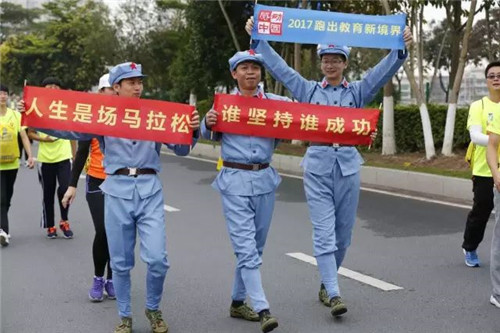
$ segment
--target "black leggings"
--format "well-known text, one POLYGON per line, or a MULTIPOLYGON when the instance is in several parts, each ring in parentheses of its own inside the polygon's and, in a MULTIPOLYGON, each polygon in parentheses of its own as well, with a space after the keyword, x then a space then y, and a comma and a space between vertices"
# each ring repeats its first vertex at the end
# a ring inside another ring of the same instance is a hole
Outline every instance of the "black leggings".
POLYGON ((107 263, 107 279, 112 279, 112 274, 109 261, 109 253, 104 221, 104 195, 99 187, 104 180, 87 175, 87 184, 86 197, 93 221, 95 229, 95 235, 92 248, 95 276, 102 277, 107 263))
POLYGON ((494 193, 493 195, 494 182, 492 177, 486 177, 474 176, 472 180, 473 182, 473 206, 467 217, 466 226, 464 234, 464 241, 461 247, 467 251, 475 251, 483 239, 485 231, 485 229, 491 213, 494 207, 494 193))
POLYGON ((68 214, 69 206, 66 208, 63 207, 61 202, 69 184, 71 173, 71 163, 69 159, 54 163, 42 163, 39 169, 39 178, 43 191, 43 203, 42 226, 45 228, 54 227, 54 194, 55 196, 57 182, 59 183, 59 187, 57 189, 58 203, 60 208, 61 220, 68 221, 68 214))
POLYGON ((12 170, 0 170, 0 185, 1 189, 0 200, 0 228, 8 234, 9 232, 8 212, 10 207, 11 200, 13 193, 14 184, 17 176, 18 169, 14 169, 12 170))

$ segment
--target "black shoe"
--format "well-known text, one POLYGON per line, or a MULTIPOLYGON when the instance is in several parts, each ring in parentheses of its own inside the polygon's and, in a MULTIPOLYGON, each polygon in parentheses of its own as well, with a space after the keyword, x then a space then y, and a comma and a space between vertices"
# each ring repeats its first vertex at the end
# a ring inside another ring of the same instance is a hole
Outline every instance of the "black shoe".
POLYGON ((346 313, 347 312, 347 308, 345 304, 340 296, 334 296, 330 301, 331 312, 332 316, 340 316, 346 313))
POLYGON ((261 328, 262 332, 266 333, 271 331, 278 327, 278 323, 277 319, 270 314, 269 310, 263 310, 259 312, 259 316, 261 325, 261 328))

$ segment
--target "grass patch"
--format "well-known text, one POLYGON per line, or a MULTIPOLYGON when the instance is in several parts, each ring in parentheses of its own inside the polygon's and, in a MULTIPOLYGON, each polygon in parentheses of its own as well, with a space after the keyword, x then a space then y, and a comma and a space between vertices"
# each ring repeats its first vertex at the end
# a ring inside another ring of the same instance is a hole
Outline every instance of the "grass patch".
POLYGON ((438 175, 442 176, 446 176, 459 178, 470 179, 471 177, 471 170, 451 170, 443 169, 435 167, 421 166, 404 166, 396 164, 392 164, 376 162, 365 162, 365 166, 379 167, 384 168, 406 171, 418 172, 438 175))

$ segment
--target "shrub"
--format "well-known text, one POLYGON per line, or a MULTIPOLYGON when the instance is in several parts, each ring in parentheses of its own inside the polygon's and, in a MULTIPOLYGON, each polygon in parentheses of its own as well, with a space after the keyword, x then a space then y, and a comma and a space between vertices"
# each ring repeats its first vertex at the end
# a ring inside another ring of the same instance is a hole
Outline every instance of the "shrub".
MULTIPOLYGON (((425 151, 425 146, 424 142, 420 112, 417 105, 395 105, 394 118, 395 136, 397 152, 412 152, 425 151)), ((430 104, 427 105, 431 122, 434 144, 437 151, 442 147, 444 134, 447 110, 447 105, 440 105, 430 104)), ((469 134, 466 127, 468 112, 468 108, 457 108, 456 113, 453 148, 458 149, 466 148, 470 140, 469 134)), ((381 111, 378 127, 379 134, 373 145, 374 148, 381 148, 383 135, 382 130, 383 116, 381 111)))

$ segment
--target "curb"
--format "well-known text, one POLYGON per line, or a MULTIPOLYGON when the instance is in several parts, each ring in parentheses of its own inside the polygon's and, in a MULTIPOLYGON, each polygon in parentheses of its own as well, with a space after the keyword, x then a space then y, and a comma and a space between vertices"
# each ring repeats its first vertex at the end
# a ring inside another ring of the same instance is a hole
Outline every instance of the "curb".
MULTIPOLYGON (((361 182, 363 186, 388 190, 404 192, 432 198, 439 198, 468 203, 472 203, 473 194, 471 181, 466 179, 400 170, 366 166, 362 166, 361 173, 361 182)), ((303 157, 277 154, 273 155, 272 165, 280 172, 299 176, 302 176, 302 170, 299 164, 303 157)), ((197 143, 189 155, 213 160, 217 160, 220 155, 220 146, 201 143, 197 143)))

